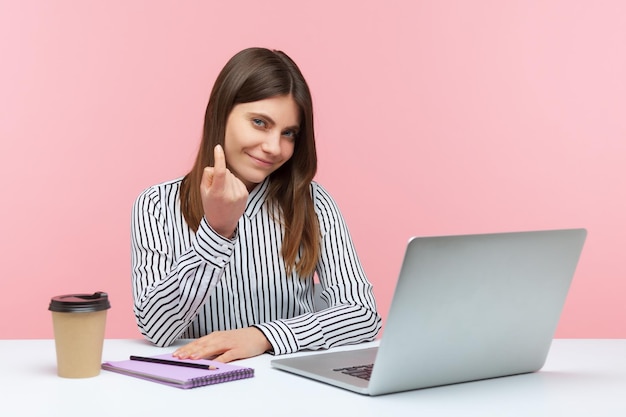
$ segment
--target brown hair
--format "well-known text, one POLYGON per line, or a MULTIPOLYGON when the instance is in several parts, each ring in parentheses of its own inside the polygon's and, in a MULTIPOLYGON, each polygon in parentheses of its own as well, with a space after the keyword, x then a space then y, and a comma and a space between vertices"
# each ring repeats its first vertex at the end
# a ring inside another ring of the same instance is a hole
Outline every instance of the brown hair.
POLYGON ((284 239, 281 247, 287 273, 294 271, 303 276, 313 273, 320 250, 319 226, 310 191, 310 184, 317 170, 317 160, 314 136, 312 100, 309 88, 297 65, 284 52, 262 48, 249 48, 238 53, 229 60, 218 76, 212 90, 206 110, 202 140, 194 165, 182 181, 180 198, 182 212, 189 226, 196 232, 204 213, 200 193, 200 184, 204 167, 214 165, 214 147, 218 144, 224 146, 226 121, 233 107, 237 104, 257 101, 278 96, 291 95, 300 109, 300 124, 292 158, 270 175, 269 202, 280 208, 279 215, 284 227, 284 239))

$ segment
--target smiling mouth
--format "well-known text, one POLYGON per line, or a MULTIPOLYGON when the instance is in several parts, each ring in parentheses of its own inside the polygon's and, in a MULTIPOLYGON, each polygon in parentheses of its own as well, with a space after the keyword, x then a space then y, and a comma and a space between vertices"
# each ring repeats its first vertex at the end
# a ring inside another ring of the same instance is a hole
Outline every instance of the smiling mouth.
POLYGON ((261 159, 255 157, 251 155, 249 155, 251 159, 252 159, 259 164, 265 166, 270 166, 274 165, 274 162, 261 159))

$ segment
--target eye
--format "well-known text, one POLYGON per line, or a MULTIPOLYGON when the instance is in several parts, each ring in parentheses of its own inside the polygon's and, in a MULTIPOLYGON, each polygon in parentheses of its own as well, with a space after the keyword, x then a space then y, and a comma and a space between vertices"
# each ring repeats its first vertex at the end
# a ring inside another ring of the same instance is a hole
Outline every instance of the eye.
POLYGON ((294 130, 287 130, 282 133, 282 134, 289 139, 294 140, 297 138, 297 134, 298 132, 294 130))
POLYGON ((263 120, 259 118, 254 118, 251 120, 253 125, 257 127, 262 127, 262 128, 266 127, 266 122, 263 120))

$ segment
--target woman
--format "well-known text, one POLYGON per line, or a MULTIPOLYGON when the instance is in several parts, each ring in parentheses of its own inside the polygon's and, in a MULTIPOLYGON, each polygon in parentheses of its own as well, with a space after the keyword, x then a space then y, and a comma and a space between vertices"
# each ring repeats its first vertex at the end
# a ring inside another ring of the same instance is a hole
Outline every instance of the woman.
POLYGON ((372 340, 380 330, 381 320, 377 313, 371 285, 365 277, 344 221, 335 203, 326 191, 313 180, 317 168, 311 95, 308 86, 296 64, 283 52, 251 47, 236 54, 225 66, 215 82, 206 111, 202 141, 194 166, 185 177, 150 187, 138 197, 133 207, 131 245, 134 310, 139 328, 144 336, 158 346, 168 346, 179 338, 196 339, 173 352, 181 359, 214 357, 218 361, 226 362, 265 353, 283 354, 305 349, 317 349, 372 340), (313 273, 318 275, 328 309, 315 311, 313 303, 313 273))

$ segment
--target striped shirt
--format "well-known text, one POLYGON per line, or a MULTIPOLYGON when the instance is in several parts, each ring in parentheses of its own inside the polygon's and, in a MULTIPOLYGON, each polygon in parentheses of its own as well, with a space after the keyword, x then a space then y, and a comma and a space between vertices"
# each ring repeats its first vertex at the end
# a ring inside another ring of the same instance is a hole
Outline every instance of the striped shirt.
POLYGON ((321 349, 373 340, 381 327, 381 318, 377 313, 371 285, 365 275, 343 218, 334 200, 319 184, 313 182, 311 187, 315 210, 319 221, 321 237, 321 253, 316 266, 316 272, 323 291, 321 297, 329 307, 319 311, 315 311, 313 297, 314 275, 300 277, 294 272, 287 276, 281 252, 283 229, 266 205, 269 178, 250 192, 244 214, 239 220, 235 236, 230 240, 215 233, 204 218, 195 234, 189 227, 181 214, 179 194, 182 178, 150 187, 140 194, 133 205, 131 224, 131 250, 134 311, 139 329, 146 338, 158 346, 168 346, 179 338, 197 338, 218 330, 226 330, 254 326, 263 332, 271 345, 273 354, 291 353, 303 349, 321 349))

